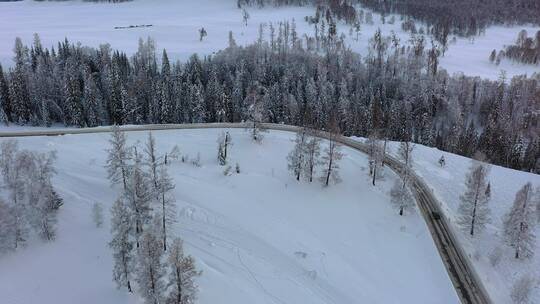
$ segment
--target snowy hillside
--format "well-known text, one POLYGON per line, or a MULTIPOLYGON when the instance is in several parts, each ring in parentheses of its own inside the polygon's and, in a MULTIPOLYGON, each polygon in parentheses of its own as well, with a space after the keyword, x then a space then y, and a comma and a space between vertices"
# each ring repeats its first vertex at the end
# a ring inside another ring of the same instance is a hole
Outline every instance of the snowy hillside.
MULTIPOLYGON (((479 273, 494 303, 511 303, 510 294, 514 283, 525 275, 536 278, 535 286, 531 303, 540 303, 540 282, 537 280, 540 276, 540 241, 536 243, 536 254, 532 259, 517 261, 513 258, 514 250, 503 242, 503 217, 510 209, 514 201, 516 192, 528 182, 532 183, 533 187, 540 187, 540 176, 492 165, 488 178, 491 184, 492 194, 489 204, 491 212, 491 222, 485 231, 471 238, 457 226, 456 219, 460 202, 459 196, 465 191, 465 176, 469 169, 471 163, 470 159, 421 145, 416 145, 413 153, 414 167, 417 174, 423 178, 432 189, 443 205, 442 209, 452 225, 469 255, 472 263, 479 273), (496 266, 491 266, 490 257, 498 251, 502 254, 500 261, 496 266), (438 160, 443 154, 446 162, 446 167, 439 167, 438 160)), ((536 236, 540 235, 540 224, 535 226, 536 236)), ((398 144, 394 142, 390 147, 396 152, 398 144)))
MULTIPOLYGON (((286 156, 293 145, 291 141, 293 134, 282 132, 268 132, 262 144, 253 143, 243 130, 231 130, 233 141, 230 162, 240 164, 241 173, 225 176, 216 159, 216 139, 221 130, 154 131, 160 154, 169 151, 177 144, 184 155, 195 157, 200 151, 202 167, 180 162, 170 164, 169 171, 176 184, 175 194, 178 212, 175 233, 184 239, 188 252, 196 258, 198 268, 204 271, 198 282, 200 286, 200 304, 225 303, 458 303, 459 301, 425 224, 418 212, 401 218, 390 204, 388 190, 396 176, 389 171, 376 187, 371 186, 367 171, 367 156, 347 148, 341 164, 343 183, 323 189, 319 183, 298 183, 287 171, 286 156)), ((103 228, 95 228, 91 218, 91 205, 100 201, 108 210, 120 189, 110 188, 104 167, 109 134, 98 134, 24 138, 19 139, 21 148, 43 151, 58 150, 57 175, 54 181, 65 202, 60 214, 57 240, 51 243, 31 242, 28 247, 0 259, 0 303, 55 303, 60 304, 83 303, 141 303, 141 299, 116 289, 111 277, 112 259, 107 243, 110 239, 108 214, 103 228)), ((128 132, 129 143, 146 141, 147 132, 128 132)))
MULTIPOLYGON (((139 0, 117 4, 97 3, 77 1, 54 2, 28 1, 0 3, 0 41, 0 62, 5 65, 12 65, 13 44, 16 37, 21 37, 25 44, 32 43, 33 33, 39 33, 45 47, 54 46, 65 38, 87 45, 96 47, 104 43, 110 43, 113 48, 129 53, 136 52, 139 38, 153 37, 161 48, 166 48, 173 59, 185 59, 194 53, 210 54, 226 47, 228 40, 228 32, 232 31, 237 42, 243 44, 253 43, 258 38, 259 24, 276 24, 282 21, 296 21, 298 34, 313 36, 314 28, 304 21, 304 17, 314 15, 313 7, 252 8, 248 9, 250 16, 247 27, 243 24, 242 11, 237 8, 235 0, 202 0, 198 1, 180 0, 139 0), (201 42, 199 41, 198 30, 204 26, 209 35, 201 42), (131 25, 153 25, 149 27, 118 29, 114 27, 126 27, 131 25)), ((524 28, 530 33, 536 32, 539 28, 531 27, 499 27, 487 28, 485 34, 472 41, 464 38, 458 38, 441 59, 441 65, 451 73, 461 72, 485 78, 498 79, 501 70, 506 70, 508 77, 519 74, 531 74, 538 71, 538 67, 518 64, 504 59, 500 66, 489 63, 488 57, 493 49, 500 50, 506 45, 513 44, 518 32, 524 28)), ((410 35, 402 31, 400 19, 398 15, 394 24, 382 23, 379 14, 373 14, 373 24, 362 23, 361 35, 358 40, 349 35, 349 27, 343 24, 338 25, 338 31, 345 34, 352 49, 364 55, 367 53, 368 40, 379 27, 385 35, 390 35, 393 30, 403 42, 409 41, 410 35)), ((266 26, 265 38, 268 38, 269 30, 266 26)))

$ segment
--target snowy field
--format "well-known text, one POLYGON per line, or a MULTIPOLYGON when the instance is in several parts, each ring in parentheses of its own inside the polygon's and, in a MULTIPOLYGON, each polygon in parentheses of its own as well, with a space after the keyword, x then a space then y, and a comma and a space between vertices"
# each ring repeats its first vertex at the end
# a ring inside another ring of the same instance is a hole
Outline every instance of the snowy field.
MULTIPOLYGON (((176 184, 177 215, 176 234, 184 238, 188 253, 196 258, 198 268, 204 271, 198 282, 200 286, 200 304, 227 303, 311 303, 455 303, 459 301, 425 224, 418 212, 401 218, 391 206, 388 190, 396 176, 389 171, 376 187, 370 186, 366 156, 350 149, 343 149, 345 156, 341 162, 343 183, 323 189, 319 183, 298 183, 287 171, 286 156, 292 147, 292 133, 278 132, 267 133, 262 144, 254 144, 243 130, 231 130, 233 140, 231 163, 240 163, 241 173, 225 177, 216 159, 216 139, 220 130, 154 131, 160 153, 168 152, 177 144, 185 155, 193 156, 201 152, 202 167, 198 168, 186 163, 172 163, 168 169, 176 184)), ((108 214, 103 228, 95 228, 91 218, 91 207, 96 201, 109 208, 120 190, 109 186, 104 166, 109 134, 91 134, 50 137, 20 138, 19 143, 22 148, 41 151, 58 150, 56 185, 65 202, 59 216, 58 239, 51 243, 32 241, 28 247, 0 259, 0 300, 1 304, 40 303, 70 304, 75 303, 102 304, 142 303, 139 298, 116 289, 111 277, 112 259, 107 243, 110 239, 108 214)), ((129 143, 146 141, 147 132, 128 132, 129 143)))
MULTIPOLYGON (((250 16, 247 27, 243 23, 241 10, 237 9, 235 0, 137 0, 120 4, 98 3, 75 1, 55 2, 26 0, 21 2, 0 2, 0 63, 9 66, 13 65, 12 52, 15 37, 21 37, 26 44, 31 43, 35 32, 39 34, 45 47, 56 46, 57 42, 66 38, 96 47, 104 43, 110 43, 114 49, 132 53, 136 51, 139 38, 153 37, 160 48, 166 48, 171 58, 184 60, 193 53, 210 54, 226 47, 228 39, 228 32, 232 31, 237 42, 241 44, 253 43, 258 37, 259 23, 276 24, 281 21, 296 21, 298 33, 313 36, 315 30, 304 21, 304 17, 315 13, 313 7, 258 8, 254 7, 248 9, 250 16), (152 23, 153 27, 125 29, 113 29, 117 27, 152 23), (208 33, 203 42, 199 41, 198 30, 204 26, 208 33)), ((472 42, 468 39, 458 38, 455 44, 451 44, 444 58, 441 58, 441 65, 451 73, 461 72, 485 78, 497 79, 502 69, 507 70, 507 76, 522 74, 531 74, 540 70, 538 66, 525 65, 505 60, 498 67, 488 61, 489 55, 493 49, 501 50, 505 45, 513 44, 519 31, 525 28, 531 37, 540 28, 519 26, 517 27, 494 27, 487 29, 485 35, 478 37, 472 42)), ((381 28, 383 34, 388 35, 393 31, 401 38, 402 44, 409 40, 409 34, 402 31, 399 16, 394 24, 382 24, 379 15, 374 14, 374 25, 363 24, 360 38, 357 42, 349 36, 349 27, 343 24, 339 25, 338 31, 346 34, 351 48, 363 55, 367 54, 368 41, 377 28, 381 28)))
MULTIPOLYGON (((492 196, 489 205, 491 212, 491 221, 486 230, 471 238, 458 227, 456 222, 457 212, 460 202, 459 197, 465 190, 464 179, 471 163, 470 159, 433 148, 420 145, 416 145, 413 152, 414 166, 416 173, 423 178, 432 189, 443 205, 442 209, 452 225, 456 233, 481 277, 494 303, 512 303, 509 295, 515 282, 524 275, 529 275, 536 280, 531 303, 540 303, 540 243, 537 239, 535 255, 531 260, 517 261, 513 258, 514 250, 503 242, 503 218, 513 204, 516 192, 528 182, 532 183, 533 187, 540 187, 540 175, 533 174, 492 165, 488 178, 491 184, 492 196), (502 256, 499 264, 494 267, 490 264, 489 257, 494 250, 501 250, 502 256), (442 154, 445 158, 446 164, 444 168, 439 167, 438 161, 442 154)), ((540 224, 537 224, 535 230, 537 238, 540 236, 540 224)), ((393 143, 390 148, 397 152, 398 144, 393 143)))

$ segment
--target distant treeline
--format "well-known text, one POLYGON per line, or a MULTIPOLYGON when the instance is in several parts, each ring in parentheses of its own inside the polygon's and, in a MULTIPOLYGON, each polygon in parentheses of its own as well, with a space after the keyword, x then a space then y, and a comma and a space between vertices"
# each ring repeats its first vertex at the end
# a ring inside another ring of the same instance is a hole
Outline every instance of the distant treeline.
POLYGON ((385 14, 396 13, 415 18, 426 23, 436 37, 452 34, 463 36, 471 36, 480 34, 489 26, 495 24, 507 24, 509 25, 530 23, 535 24, 540 24, 540 1, 536 0, 456 0, 452 1, 444 0, 388 0, 384 1, 376 0, 356 0, 363 5, 378 12, 385 14))
POLYGON ((319 45, 318 40, 307 43, 295 33, 294 27, 281 24, 269 41, 259 38, 257 43, 246 47, 237 47, 231 34, 228 48, 212 56, 201 58, 195 55, 183 63, 170 63, 165 50, 159 59, 152 40, 140 41, 139 50, 130 57, 105 45, 95 49, 64 41, 52 49, 43 48, 37 36, 32 46, 24 46, 18 38, 15 45, 14 68, 0 74, 0 117, 6 122, 35 125, 48 125, 55 123, 81 127, 120 124, 220 122, 236 122, 254 119, 253 110, 258 108, 261 121, 309 126, 324 130, 332 116, 340 122, 339 127, 345 135, 369 136, 373 135, 399 141, 408 140, 470 157, 477 151, 483 152, 493 163, 527 171, 540 172, 540 75, 529 78, 522 76, 494 81, 460 75, 452 76, 438 68, 438 50, 427 46, 423 36, 417 36, 407 45, 402 45, 396 37, 383 37, 378 30, 370 40, 369 55, 362 59, 359 55, 346 49, 331 36, 324 42, 327 47, 310 51, 304 45, 319 45))
POLYGON ((309 4, 329 7, 334 15, 353 23, 351 19, 354 15, 353 9, 355 4, 360 4, 367 8, 385 15, 392 14, 399 14, 425 22, 430 32, 440 41, 445 43, 449 35, 472 36, 480 34, 490 25, 499 24, 513 25, 518 24, 540 24, 540 1, 536 0, 457 0, 451 1, 443 0, 315 0, 237 0, 238 5, 256 5, 260 6, 271 5, 275 6, 288 5, 304 5, 309 4))
POLYGON ((528 37, 528 34, 526 30, 522 30, 519 34, 515 44, 514 45, 506 46, 504 50, 500 50, 498 54, 494 49, 489 58, 492 63, 499 64, 502 58, 506 57, 512 60, 527 64, 540 64, 540 31, 537 31, 534 37, 528 37))

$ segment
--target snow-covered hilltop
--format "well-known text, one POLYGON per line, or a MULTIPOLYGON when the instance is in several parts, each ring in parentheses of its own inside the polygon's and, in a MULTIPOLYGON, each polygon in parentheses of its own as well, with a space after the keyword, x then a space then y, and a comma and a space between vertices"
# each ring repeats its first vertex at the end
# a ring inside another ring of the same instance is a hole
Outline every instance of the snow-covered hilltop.
MULTIPOLYGON (((375 303, 419 302, 442 303, 455 303, 459 301, 421 216, 417 212, 401 218, 390 203, 388 190, 397 177, 389 170, 385 170, 384 177, 374 188, 369 177, 367 156, 350 149, 342 149, 344 156, 340 164, 343 183, 324 188, 318 183, 298 182, 288 173, 286 156, 293 147, 294 134, 286 132, 267 132, 262 143, 254 143, 244 130, 230 130, 233 143, 229 152, 230 164, 239 163, 242 173, 225 176, 216 158, 216 143, 220 130, 153 131, 159 154, 171 151, 177 144, 185 157, 194 158, 200 153, 201 167, 177 160, 169 164, 168 170, 176 185, 175 194, 178 212, 174 232, 184 239, 187 252, 194 256, 203 274, 198 280, 201 289, 199 303, 233 302, 238 303, 355 303, 360 299, 375 303)), ((57 241, 46 244, 36 242, 21 250, 0 259, 0 295, 10 303, 76 303, 138 303, 137 297, 117 290, 111 276, 112 258, 107 243, 110 239, 109 210, 117 195, 117 189, 109 186, 105 164, 109 133, 98 134, 24 138, 19 139, 20 148, 42 151, 57 150, 57 175, 53 181, 66 202, 60 214, 57 241), (92 206, 97 201, 104 206, 105 219, 103 228, 95 228, 92 219, 92 206)), ((129 144, 146 141, 147 132, 127 132, 129 144)))

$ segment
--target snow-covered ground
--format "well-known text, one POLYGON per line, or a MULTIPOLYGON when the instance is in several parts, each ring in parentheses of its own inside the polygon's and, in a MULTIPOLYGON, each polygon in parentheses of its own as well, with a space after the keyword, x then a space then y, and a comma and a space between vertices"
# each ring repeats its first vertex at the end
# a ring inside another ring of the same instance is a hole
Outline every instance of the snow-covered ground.
MULTIPOLYGON (((177 143, 184 154, 191 156, 201 153, 202 167, 198 168, 186 163, 172 163, 168 169, 176 184, 175 194, 178 210, 175 232, 184 239, 188 252, 193 255, 203 273, 198 282, 200 286, 200 304, 225 303, 344 303, 455 303, 459 301, 425 224, 418 212, 401 218, 390 204, 388 190, 396 176, 388 170, 384 180, 372 187, 366 172, 367 157, 351 149, 343 149, 345 156, 341 163, 343 183, 323 189, 319 183, 299 183, 287 172, 286 155, 292 147, 292 133, 268 132, 262 144, 253 144, 243 130, 232 130, 231 164, 240 163, 241 173, 225 176, 216 159, 216 138, 221 130, 154 131, 160 153, 170 151, 177 143)), ((91 218, 91 205, 100 201, 108 210, 120 190, 109 186, 104 165, 109 134, 98 134, 19 138, 20 147, 39 151, 58 150, 58 157, 55 184, 66 202, 60 213, 58 239, 50 244, 35 240, 28 247, 0 259, 0 300, 1 304, 30 303, 54 303, 58 304, 85 303, 141 303, 141 299, 116 289, 111 277, 112 259, 107 243, 110 239, 108 214, 103 228, 95 228, 91 218)), ((128 132, 129 143, 146 141, 147 132, 128 132)))
MULTIPOLYGON (((516 261, 513 256, 514 250, 503 242, 503 218, 513 204, 516 192, 529 181, 535 187, 540 187, 540 175, 533 174, 492 165, 489 176, 489 180, 491 184, 492 197, 489 203, 491 211, 491 221, 486 230, 471 239, 468 234, 461 231, 455 221, 460 202, 459 197, 465 190, 464 179, 471 163, 470 159, 433 148, 420 145, 416 145, 413 154, 415 172, 424 179, 434 192, 442 204, 442 209, 467 252, 474 266, 480 275, 493 301, 500 304, 511 303, 510 292, 515 281, 527 274, 536 280, 531 303, 540 303, 540 242, 537 241, 536 254, 533 258, 523 261, 516 261), (494 267, 490 264, 489 257, 494 250, 501 250, 502 257, 499 264, 494 267), (442 168, 438 165, 438 161, 442 154, 445 158, 446 166, 442 168)), ((398 143, 392 143, 389 148, 395 152, 398 147, 398 143)), ((535 226, 536 235, 540 238, 540 223, 535 226)))
MULTIPOLYGON (((34 33, 38 33, 41 37, 43 44, 48 47, 53 46, 65 38, 95 47, 104 43, 110 43, 113 48, 130 53, 136 51, 139 38, 153 37, 160 48, 166 48, 172 58, 184 60, 193 53, 210 54, 226 47, 228 43, 228 32, 232 31, 237 42, 241 44, 253 43, 258 37, 259 23, 275 23, 296 20, 298 33, 313 36, 314 28, 304 21, 304 17, 315 13, 313 7, 249 8, 250 18, 246 27, 242 20, 242 11, 237 8, 235 0, 136 0, 129 2, 116 4, 75 1, 54 2, 25 0, 20 2, 0 2, 0 63, 11 66, 13 44, 16 37, 21 37, 26 44, 32 43, 34 33), (124 29, 113 29, 118 26, 140 25, 152 23, 153 27, 124 29), (198 32, 202 26, 209 32, 204 41, 200 42, 198 32)), ((486 34, 475 38, 474 44, 467 39, 458 38, 455 44, 450 45, 445 57, 441 59, 441 65, 451 73, 461 72, 485 78, 497 79, 502 69, 506 70, 509 77, 518 74, 531 74, 540 70, 539 66, 523 65, 504 60, 498 68, 487 60, 493 49, 501 50, 505 45, 513 44, 519 31, 525 28, 532 36, 540 27, 519 27, 493 27, 486 30, 486 34)), ((364 56, 367 52, 368 41, 378 27, 387 36, 394 30, 404 44, 409 39, 409 34, 402 31, 399 16, 394 24, 382 24, 379 14, 374 14, 374 25, 362 24, 361 38, 357 42, 348 36, 349 27, 342 24, 337 29, 347 35, 351 48, 364 56)))

